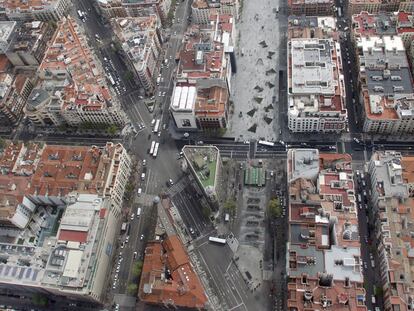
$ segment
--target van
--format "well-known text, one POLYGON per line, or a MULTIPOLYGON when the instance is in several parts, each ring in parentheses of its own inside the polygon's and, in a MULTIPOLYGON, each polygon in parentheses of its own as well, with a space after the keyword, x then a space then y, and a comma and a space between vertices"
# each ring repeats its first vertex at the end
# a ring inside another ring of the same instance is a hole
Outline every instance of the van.
POLYGON ((376 303, 376 299, 375 296, 372 296, 372 304, 375 304, 376 303))
POLYGON ((141 210, 143 210, 139 207, 137 210, 137 219, 141 214, 141 210))
POLYGON ((142 193, 142 188, 138 188, 138 192, 137 193, 139 197, 142 193))
POLYGON ((230 220, 230 216, 229 213, 226 213, 225 216, 225 222, 228 222, 230 220))

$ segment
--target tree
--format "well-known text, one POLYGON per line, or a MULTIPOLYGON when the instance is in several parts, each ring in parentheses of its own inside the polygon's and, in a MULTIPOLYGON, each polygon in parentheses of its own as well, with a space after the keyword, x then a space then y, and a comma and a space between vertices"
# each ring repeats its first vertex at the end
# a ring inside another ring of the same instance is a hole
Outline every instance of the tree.
POLYGON ((279 199, 278 198, 274 198, 269 201, 269 203, 268 208, 269 212, 272 217, 280 217, 282 213, 282 212, 279 199))
POLYGON ((137 261, 133 267, 132 273, 134 277, 138 277, 141 273, 142 272, 142 268, 143 264, 142 261, 137 261))
POLYGON ((224 206, 224 208, 227 212, 231 212, 235 211, 236 207, 236 203, 234 199, 230 199, 225 202, 223 208, 224 206))
POLYGON ((4 148, 6 145, 6 141, 2 138, 0 136, 0 149, 4 149, 4 148))
POLYGON ((109 125, 106 130, 109 135, 113 136, 118 132, 118 128, 117 126, 112 124, 113 125, 109 125))
POLYGON ((135 295, 137 292, 138 287, 137 284, 133 283, 129 283, 127 287, 127 292, 132 295, 135 295))
POLYGON ((48 305, 48 300, 46 296, 36 293, 32 298, 33 303, 36 305, 44 307, 48 305))

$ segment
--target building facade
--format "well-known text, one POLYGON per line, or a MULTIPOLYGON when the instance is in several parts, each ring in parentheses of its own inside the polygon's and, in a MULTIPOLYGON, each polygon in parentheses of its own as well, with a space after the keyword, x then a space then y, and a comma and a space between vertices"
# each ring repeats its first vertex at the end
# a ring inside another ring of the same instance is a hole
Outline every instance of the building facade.
POLYGON ((346 98, 344 77, 342 71, 342 59, 339 43, 332 39, 306 38, 293 38, 288 43, 288 126, 290 131, 295 132, 306 132, 339 133, 347 130, 347 119, 346 98))
POLYGON ((377 151, 372 156, 368 166, 372 196, 373 215, 376 240, 375 248, 377 252, 385 311, 397 310, 406 311, 414 309, 413 263, 412 259, 414 251, 412 247, 413 233, 413 218, 409 210, 413 208, 414 162, 414 157, 403 157, 400 152, 388 151, 377 151))
POLYGON ((287 310, 291 311, 320 309, 336 311, 356 310, 360 311, 365 310, 366 293, 364 287, 364 278, 362 272, 362 262, 355 191, 351 161, 351 157, 346 154, 319 154, 318 149, 289 149, 287 165, 289 201, 289 209, 287 255, 287 275, 288 285, 287 310))
POLYGON ((196 24, 209 24, 211 15, 232 15, 236 19, 238 19, 239 4, 239 0, 222 0, 218 1, 212 0, 197 0, 192 2, 191 7, 191 14, 192 22, 196 24))
POLYGON ((360 101, 363 108, 364 118, 363 130, 366 132, 382 134, 393 134, 412 133, 414 129, 413 101, 414 97, 412 76, 403 42, 399 36, 373 36, 369 37, 357 37, 356 43, 359 72, 360 101))
POLYGON ((5 0, 3 4, 5 8, 5 14, 9 20, 15 20, 26 21, 30 20, 37 21, 57 21, 68 14, 69 9, 71 5, 71 0, 45 0, 41 1, 35 0, 18 1, 10 0, 5 0))
POLYGON ((43 60, 38 70, 38 82, 28 100, 25 112, 35 125, 42 126, 49 125, 58 126, 62 125, 77 126, 84 123, 115 125, 122 127, 127 122, 127 117, 113 91, 108 86, 103 69, 87 43, 85 35, 75 21, 71 18, 65 18, 58 22, 58 28, 53 37, 50 45, 47 49, 43 60))
POLYGON ((129 69, 134 75, 135 79, 138 80, 148 95, 154 94, 155 89, 155 85, 157 65, 157 61, 160 56, 162 46, 161 43, 162 42, 159 28, 159 22, 156 15, 152 15, 145 17, 121 18, 115 18, 111 20, 115 34, 122 47, 121 51, 124 59, 129 69))

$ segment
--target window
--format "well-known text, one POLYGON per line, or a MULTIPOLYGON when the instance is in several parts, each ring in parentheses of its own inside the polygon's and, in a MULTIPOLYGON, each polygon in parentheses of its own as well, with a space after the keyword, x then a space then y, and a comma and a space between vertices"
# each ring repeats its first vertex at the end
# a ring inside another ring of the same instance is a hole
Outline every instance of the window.
POLYGON ((180 122, 182 123, 181 126, 184 127, 190 127, 191 125, 191 121, 188 119, 184 119, 180 122))

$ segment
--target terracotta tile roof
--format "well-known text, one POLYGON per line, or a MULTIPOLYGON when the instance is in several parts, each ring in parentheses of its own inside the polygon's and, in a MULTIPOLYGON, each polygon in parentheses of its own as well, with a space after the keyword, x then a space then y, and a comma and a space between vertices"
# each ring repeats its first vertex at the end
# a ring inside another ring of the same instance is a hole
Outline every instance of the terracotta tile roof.
POLYGON ((206 295, 199 279, 192 267, 188 256, 181 242, 177 236, 170 236, 165 241, 161 242, 154 241, 147 244, 141 278, 140 286, 138 295, 142 301, 153 304, 170 305, 177 307, 199 308, 203 309, 207 301, 206 295), (170 278, 165 272, 169 269, 170 278))
POLYGON ((60 233, 58 239, 60 240, 77 242, 84 243, 87 241, 88 232, 77 231, 69 230, 60 230, 60 233))

